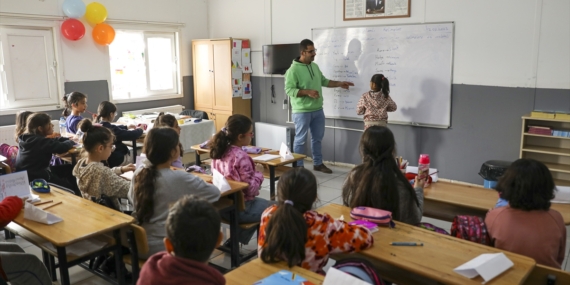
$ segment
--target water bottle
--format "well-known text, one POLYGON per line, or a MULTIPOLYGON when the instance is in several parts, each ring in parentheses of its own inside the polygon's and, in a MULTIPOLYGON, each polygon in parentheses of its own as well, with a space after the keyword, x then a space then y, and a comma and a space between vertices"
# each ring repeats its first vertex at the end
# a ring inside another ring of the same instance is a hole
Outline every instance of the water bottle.
POLYGON ((66 119, 64 117, 60 117, 59 124, 60 133, 62 137, 66 137, 67 136, 66 123, 66 119))
MULTIPOLYGON (((429 154, 420 154, 419 160, 418 163, 418 179, 425 179, 428 177, 429 173, 430 161, 429 154)), ((428 181, 427 179, 424 187, 425 187, 429 186, 428 181)))

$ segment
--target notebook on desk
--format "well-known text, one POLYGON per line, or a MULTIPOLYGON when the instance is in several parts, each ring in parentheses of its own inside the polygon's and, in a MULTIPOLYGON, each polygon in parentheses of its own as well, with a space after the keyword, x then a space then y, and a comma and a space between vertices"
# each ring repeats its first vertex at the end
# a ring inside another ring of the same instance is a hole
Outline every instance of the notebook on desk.
POLYGON ((304 278, 295 274, 295 273, 286 270, 282 270, 275 273, 259 281, 254 283, 254 285, 268 284, 277 285, 314 285, 312 282, 308 281, 304 278))
POLYGON ((253 160, 256 161, 267 161, 272 160, 278 158, 280 158, 280 155, 264 154, 265 155, 256 156, 258 157, 253 157, 253 160))

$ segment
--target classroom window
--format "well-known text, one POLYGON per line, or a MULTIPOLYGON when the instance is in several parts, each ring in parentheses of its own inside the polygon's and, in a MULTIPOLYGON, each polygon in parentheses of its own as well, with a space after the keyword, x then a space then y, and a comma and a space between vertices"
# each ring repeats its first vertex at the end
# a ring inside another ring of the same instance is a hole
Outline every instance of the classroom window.
POLYGON ((179 83, 178 36, 177 32, 155 32, 124 30, 118 30, 114 41, 109 47, 112 93, 111 97, 113 101, 128 100, 157 100, 174 97, 181 97, 179 83))
POLYGON ((15 112, 24 108, 31 110, 38 110, 55 109, 59 107, 59 96, 62 84, 57 59, 57 47, 54 40, 54 27, 35 27, 0 25, 0 111, 4 114, 15 112))

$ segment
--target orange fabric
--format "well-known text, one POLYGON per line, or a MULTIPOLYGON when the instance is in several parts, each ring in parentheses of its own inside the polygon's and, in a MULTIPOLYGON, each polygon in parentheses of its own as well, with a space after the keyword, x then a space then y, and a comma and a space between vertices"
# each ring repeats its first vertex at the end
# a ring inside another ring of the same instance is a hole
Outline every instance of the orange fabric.
MULTIPOLYGON (((329 214, 320 214, 314 211, 306 211, 304 215, 308 227, 307 236, 307 241, 305 245, 305 260, 299 265, 304 268, 316 272, 322 272, 322 267, 326 265, 330 254, 357 252, 369 248, 373 245, 373 237, 369 230, 363 227, 355 225, 350 225, 343 221, 333 219, 329 214)), ((267 224, 271 216, 277 209, 277 205, 273 205, 264 211, 261 219, 260 232, 258 239, 258 255, 260 256, 264 245, 266 236, 265 232, 267 224)))

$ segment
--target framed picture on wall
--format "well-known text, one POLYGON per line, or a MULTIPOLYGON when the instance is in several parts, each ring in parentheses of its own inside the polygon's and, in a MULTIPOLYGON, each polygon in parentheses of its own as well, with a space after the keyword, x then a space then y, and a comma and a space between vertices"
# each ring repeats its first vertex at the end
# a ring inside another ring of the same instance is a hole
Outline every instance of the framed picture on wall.
POLYGON ((389 18, 410 17, 411 0, 343 0, 343 21, 355 20, 389 18))

